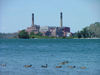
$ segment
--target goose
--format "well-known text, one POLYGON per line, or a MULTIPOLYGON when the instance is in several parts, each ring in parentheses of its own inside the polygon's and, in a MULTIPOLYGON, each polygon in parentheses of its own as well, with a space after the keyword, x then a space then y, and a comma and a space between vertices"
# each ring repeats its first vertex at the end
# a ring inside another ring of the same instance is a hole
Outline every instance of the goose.
POLYGON ((6 66, 7 62, 5 65, 0 65, 2 66, 6 66))
POLYGON ((82 68, 87 68, 85 67, 79 67, 82 68))
POLYGON ((62 66, 56 66, 56 68, 62 68, 62 66))
POLYGON ((64 63, 66 62, 63 62, 59 64, 63 65, 66 64, 64 63))
POLYGON ((23 67, 31 67, 33 65, 28 66, 30 65, 26 65, 23 67))
POLYGON ((68 66, 68 68, 75 68, 77 66, 71 67, 73 66, 68 66))
POLYGON ((59 64, 65 65, 63 64, 68 63, 68 60, 66 63, 65 61, 59 64))
POLYGON ((40 66, 46 68, 47 68, 48 63, 47 65, 46 63, 46 66, 40 66))

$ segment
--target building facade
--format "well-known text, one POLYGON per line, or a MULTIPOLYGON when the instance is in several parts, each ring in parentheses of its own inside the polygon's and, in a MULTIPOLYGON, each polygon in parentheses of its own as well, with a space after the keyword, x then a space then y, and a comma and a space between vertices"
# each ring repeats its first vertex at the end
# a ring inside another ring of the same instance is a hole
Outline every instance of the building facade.
MULTIPOLYGON (((40 27, 40 25, 34 25, 34 13, 32 13, 32 22, 31 27, 27 27, 27 28, 28 29, 24 30, 28 32, 28 34, 31 34, 29 33, 33 31, 34 33, 35 34, 40 32, 44 35, 42 36, 53 36, 57 37, 68 36, 70 35, 70 27, 63 27, 62 24, 62 11, 60 14, 60 27, 54 27, 50 26, 40 27)), ((18 33, 20 32, 19 30, 18 33)))
POLYGON ((26 28, 28 29, 24 30, 28 32, 29 35, 31 31, 32 32, 33 30, 34 34, 35 34, 39 32, 39 28, 38 28, 34 26, 35 27, 28 27, 26 28))

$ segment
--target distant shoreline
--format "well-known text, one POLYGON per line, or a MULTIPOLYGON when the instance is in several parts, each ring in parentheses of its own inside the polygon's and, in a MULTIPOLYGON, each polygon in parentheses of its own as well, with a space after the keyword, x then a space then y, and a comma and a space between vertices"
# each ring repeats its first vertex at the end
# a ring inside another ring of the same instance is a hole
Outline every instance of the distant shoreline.
POLYGON ((100 38, 72 38, 75 39, 100 39, 100 38))
MULTIPOLYGON (((31 39, 100 39, 100 38, 28 38, 31 39)), ((1 39, 17 39, 15 38, 0 38, 1 39)))

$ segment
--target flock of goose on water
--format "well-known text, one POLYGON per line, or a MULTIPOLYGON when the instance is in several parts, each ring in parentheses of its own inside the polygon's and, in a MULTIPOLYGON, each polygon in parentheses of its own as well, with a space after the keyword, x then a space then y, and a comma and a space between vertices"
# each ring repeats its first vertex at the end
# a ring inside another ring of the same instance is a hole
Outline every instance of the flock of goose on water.
MULTIPOLYGON (((66 63, 65 61, 61 63, 58 65, 63 65, 68 63, 68 60, 66 63)), ((33 65, 24 65, 24 67, 31 67, 33 65)), ((55 66, 55 68, 62 68, 62 66, 55 66)), ((75 68, 76 66, 71 67, 73 66, 68 66, 68 68, 75 68)), ((47 68, 48 63, 47 65, 46 63, 46 66, 40 66, 42 67, 47 68)), ((7 62, 5 65, 0 65, 2 66, 6 66, 7 62)), ((82 68, 87 68, 85 67, 79 67, 82 68)))

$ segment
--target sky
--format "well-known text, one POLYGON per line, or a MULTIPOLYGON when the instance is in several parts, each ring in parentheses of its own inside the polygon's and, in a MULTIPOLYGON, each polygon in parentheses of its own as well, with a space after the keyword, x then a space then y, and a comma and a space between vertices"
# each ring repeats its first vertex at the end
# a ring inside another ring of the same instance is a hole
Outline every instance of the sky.
POLYGON ((63 27, 70 27, 70 31, 73 33, 74 33, 81 30, 87 26, 91 26, 89 25, 96 22, 100 22, 100 0, 0 0, 0 32, 5 33, 9 33, 18 32, 18 30, 28 29, 27 28, 27 27, 31 27, 32 21, 32 13, 34 13, 34 22, 36 25, 40 25, 40 27, 49 26, 53 26, 60 27, 60 12, 64 13, 63 14, 63 27))

